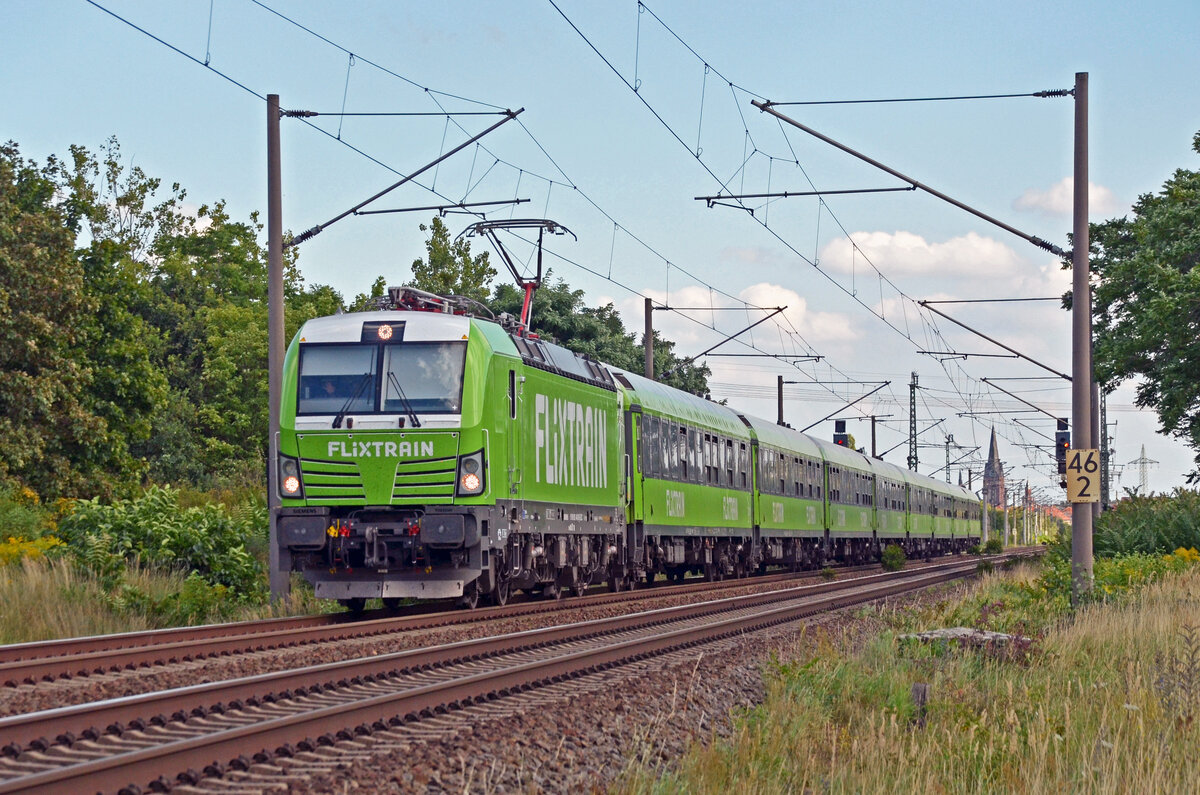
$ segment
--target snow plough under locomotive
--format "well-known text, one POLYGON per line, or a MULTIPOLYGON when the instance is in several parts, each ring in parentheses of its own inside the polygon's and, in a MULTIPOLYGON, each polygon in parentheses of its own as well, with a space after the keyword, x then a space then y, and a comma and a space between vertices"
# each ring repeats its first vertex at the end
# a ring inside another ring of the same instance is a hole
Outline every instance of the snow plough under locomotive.
POLYGON ((503 604, 515 588, 555 597, 603 582, 616 591, 660 575, 679 580, 691 571, 712 578, 744 575, 770 566, 817 567, 828 561, 864 562, 877 558, 883 545, 896 542, 912 557, 964 551, 981 537, 979 499, 967 491, 587 358, 523 331, 520 324, 474 316, 465 302, 406 288, 390 288, 385 309, 317 318, 304 324, 286 352, 280 422, 278 538, 282 568, 301 572, 319 596, 360 608, 367 598, 455 599, 472 607, 481 599, 503 604))

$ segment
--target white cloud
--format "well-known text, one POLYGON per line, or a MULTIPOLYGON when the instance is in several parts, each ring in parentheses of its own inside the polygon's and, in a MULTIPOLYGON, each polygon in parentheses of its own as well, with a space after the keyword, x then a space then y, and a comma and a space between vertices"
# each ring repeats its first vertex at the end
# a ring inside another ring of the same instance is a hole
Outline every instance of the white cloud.
POLYGON ((820 265, 826 269, 865 276, 872 272, 867 259, 888 277, 936 275, 957 278, 985 275, 991 277, 1015 274, 1026 266, 1012 248, 992 238, 982 236, 973 232, 940 243, 928 241, 920 235, 901 230, 894 233, 880 232, 854 232, 851 237, 857 245, 857 251, 849 238, 839 238, 828 243, 820 252, 820 265))
POLYGON ((794 328, 808 341, 815 344, 826 341, 845 342, 859 338, 861 334, 846 314, 810 310, 806 299, 791 289, 765 282, 761 282, 743 289, 739 294, 742 299, 757 306, 787 306, 783 314, 794 328))
MULTIPOLYGON (((1030 188, 1013 202, 1014 209, 1024 211, 1034 211, 1053 216, 1070 216, 1073 212, 1073 177, 1067 177, 1045 190, 1030 188)), ((1088 189, 1089 215, 1109 215, 1118 210, 1118 203, 1113 192, 1105 187, 1089 181, 1088 189)))
MULTIPOLYGON (((703 287, 689 286, 667 293, 646 289, 643 294, 652 299, 656 307, 668 304, 673 307, 713 307, 712 311, 703 308, 671 312, 655 311, 654 316, 655 329, 677 343, 677 353, 689 355, 714 344, 727 334, 731 334, 761 319, 765 313, 755 309, 744 310, 741 304, 703 287)), ((781 351, 780 335, 776 324, 784 329, 785 337, 793 328, 807 341, 820 349, 823 342, 845 343, 861 337, 861 332, 846 314, 809 310, 807 300, 794 291, 775 284, 761 282, 744 288, 737 297, 753 306, 766 307, 786 306, 783 316, 763 323, 738 338, 748 342, 753 338, 762 350, 771 353, 795 353, 789 341, 781 351)), ((644 317, 644 304, 640 297, 622 300, 620 310, 628 328, 640 331, 644 317)))

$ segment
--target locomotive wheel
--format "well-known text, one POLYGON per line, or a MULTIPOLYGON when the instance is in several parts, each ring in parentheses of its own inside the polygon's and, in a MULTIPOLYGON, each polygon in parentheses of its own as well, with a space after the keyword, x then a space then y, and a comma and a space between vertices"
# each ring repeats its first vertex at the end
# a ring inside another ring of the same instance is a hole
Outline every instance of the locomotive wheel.
POLYGON ((652 571, 646 571, 645 576, 645 583, 646 587, 650 588, 654 587, 656 575, 656 572, 652 571))
POLYGON ((609 591, 615 593, 624 590, 625 582, 624 576, 610 575, 607 581, 609 591))
POLYGON ((588 583, 582 580, 578 580, 572 584, 572 592, 577 597, 581 597, 585 595, 588 588, 588 583))
POLYGON ((464 586, 464 591, 458 602, 458 606, 464 609, 471 610, 477 607, 479 600, 478 583, 474 581, 464 586))
POLYGON ((354 598, 342 599, 338 602, 351 613, 360 613, 364 611, 366 601, 365 598, 358 597, 354 598))
POLYGON ((384 597, 382 600, 384 607, 389 610, 396 610, 402 606, 403 599, 399 597, 384 597))
POLYGON ((493 605, 502 606, 507 603, 510 593, 510 582, 506 579, 497 579, 490 593, 490 600, 493 605))
POLYGON ((562 597, 562 590, 557 583, 549 583, 544 586, 542 591, 544 598, 554 601, 560 600, 562 597))

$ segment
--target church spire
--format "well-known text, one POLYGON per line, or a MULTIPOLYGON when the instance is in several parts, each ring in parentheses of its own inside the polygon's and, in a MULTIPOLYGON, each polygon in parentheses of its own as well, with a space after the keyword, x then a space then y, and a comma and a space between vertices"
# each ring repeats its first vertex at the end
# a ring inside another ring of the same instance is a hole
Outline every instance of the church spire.
POLYGON ((997 436, 993 425, 988 458, 984 467, 983 482, 983 492, 985 501, 990 505, 997 507, 1004 505, 1005 501, 1005 490, 1003 465, 999 458, 997 436))
POLYGON ((990 469, 997 474, 1001 469, 1001 463, 999 457, 997 439, 994 426, 992 427, 991 434, 990 448, 987 463, 987 469, 990 469))

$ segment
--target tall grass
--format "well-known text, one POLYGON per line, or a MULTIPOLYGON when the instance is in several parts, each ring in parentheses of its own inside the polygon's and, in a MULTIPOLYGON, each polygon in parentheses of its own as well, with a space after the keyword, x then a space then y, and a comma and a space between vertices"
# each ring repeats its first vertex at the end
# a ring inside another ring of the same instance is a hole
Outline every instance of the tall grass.
POLYGON ((120 587, 112 588, 99 577, 68 558, 50 559, 28 559, 0 568, 0 644, 143 630, 185 625, 313 613, 320 610, 310 587, 294 587, 291 599, 274 605, 242 606, 214 597, 210 587, 199 587, 196 580, 179 573, 168 573, 131 566, 124 572, 120 587))
POLYGON ((743 716, 732 739, 688 754, 676 772, 664 774, 652 766, 631 767, 619 788, 627 792, 851 793, 866 792, 976 793, 981 792, 1060 793, 1194 792, 1200 777, 1200 572, 1194 565, 1182 573, 1172 573, 1119 602, 1091 605, 1071 616, 1032 596, 1041 586, 1037 571, 1023 569, 1012 584, 990 575, 967 600, 949 600, 917 612, 870 608, 863 613, 886 628, 866 640, 849 634, 811 634, 771 667, 766 703, 743 716), (1003 625, 1033 634, 1036 639, 1009 652, 898 639, 902 632, 965 623, 1003 625), (927 712, 920 716, 911 696, 914 683, 931 685, 927 712), (1029 599, 1014 609, 1023 588, 1029 599))

